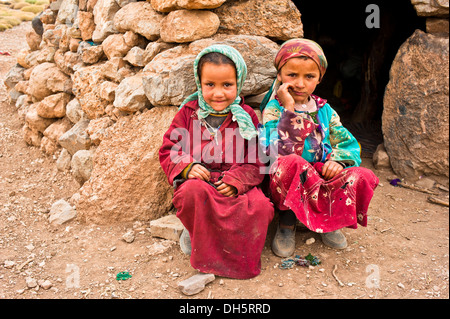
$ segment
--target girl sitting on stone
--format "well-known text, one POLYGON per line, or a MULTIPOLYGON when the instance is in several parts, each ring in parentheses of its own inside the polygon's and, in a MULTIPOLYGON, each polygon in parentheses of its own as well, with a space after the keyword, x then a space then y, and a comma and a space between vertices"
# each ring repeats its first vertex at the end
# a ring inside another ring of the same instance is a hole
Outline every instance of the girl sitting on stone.
POLYGON ((259 122, 254 110, 243 102, 239 96, 247 71, 246 64, 238 51, 231 47, 223 45, 213 45, 203 50, 197 57, 194 63, 194 75, 198 91, 183 102, 170 127, 164 136, 163 143, 159 153, 161 166, 168 177, 169 183, 175 187, 173 203, 177 211, 177 216, 185 227, 180 240, 180 245, 184 253, 191 255, 190 260, 192 266, 202 272, 227 277, 242 279, 254 277, 260 273, 260 258, 265 241, 268 226, 273 217, 274 210, 273 205, 258 187, 264 177, 261 168, 265 165, 258 159, 257 126, 259 122))
POLYGON ((270 169, 270 181, 269 186, 271 199, 279 213, 280 220, 277 231, 272 243, 272 248, 275 254, 281 257, 291 256, 295 249, 295 231, 297 219, 311 230, 320 234, 324 244, 337 249, 341 249, 347 246, 346 238, 340 230, 345 227, 357 228, 357 223, 366 227, 368 206, 379 180, 369 169, 358 167, 361 162, 359 144, 350 132, 342 126, 338 115, 325 100, 312 94, 322 79, 327 67, 327 61, 321 47, 313 41, 305 39, 291 39, 282 45, 274 60, 278 76, 261 105, 263 112, 263 125, 260 129, 260 141, 270 154, 277 159, 270 169))

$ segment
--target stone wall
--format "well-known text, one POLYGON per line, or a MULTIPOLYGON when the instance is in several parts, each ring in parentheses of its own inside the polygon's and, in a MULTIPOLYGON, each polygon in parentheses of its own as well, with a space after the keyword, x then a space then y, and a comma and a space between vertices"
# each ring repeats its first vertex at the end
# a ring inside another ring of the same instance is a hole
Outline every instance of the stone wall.
POLYGON ((155 219, 167 213, 171 208, 172 191, 159 165, 158 152, 164 134, 182 100, 196 90, 193 77, 193 60, 202 49, 214 43, 224 43, 235 47, 241 52, 248 65, 248 76, 242 92, 247 102, 267 90, 276 74, 272 61, 279 47, 277 43, 293 37, 303 37, 303 32, 300 13, 291 0, 59 0, 52 1, 39 17, 42 25, 34 21, 34 29, 27 34, 28 48, 20 52, 17 65, 10 70, 5 81, 10 97, 24 121, 23 136, 26 143, 40 148, 44 153, 55 157, 58 170, 70 170, 80 185, 80 191, 72 197, 71 202, 76 208, 78 217, 85 221, 99 223, 155 219))

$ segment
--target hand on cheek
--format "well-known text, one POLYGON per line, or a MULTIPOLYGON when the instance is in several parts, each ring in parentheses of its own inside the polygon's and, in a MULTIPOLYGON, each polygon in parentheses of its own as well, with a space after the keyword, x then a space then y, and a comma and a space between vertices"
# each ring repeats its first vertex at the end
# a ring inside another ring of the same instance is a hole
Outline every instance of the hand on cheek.
POLYGON ((342 165, 334 161, 328 161, 323 165, 322 172, 322 176, 323 176, 325 180, 327 180, 331 179, 341 172, 343 169, 342 165))
POLYGON ((283 83, 279 88, 277 91, 277 95, 281 102, 284 108, 288 110, 293 112, 294 111, 295 101, 292 96, 289 92, 289 88, 293 85, 288 83, 283 83))

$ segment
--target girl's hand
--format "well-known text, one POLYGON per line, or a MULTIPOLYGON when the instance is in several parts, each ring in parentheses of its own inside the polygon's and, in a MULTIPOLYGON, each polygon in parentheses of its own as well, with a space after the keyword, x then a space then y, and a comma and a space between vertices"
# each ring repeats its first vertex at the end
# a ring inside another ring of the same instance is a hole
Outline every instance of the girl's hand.
POLYGON ((281 85, 277 91, 277 95, 281 102, 284 108, 290 111, 294 112, 295 101, 289 91, 289 88, 293 87, 293 85, 289 83, 283 83, 281 85))
POLYGON ((208 182, 209 181, 211 176, 209 170, 207 169, 202 165, 198 164, 194 164, 191 169, 187 177, 189 179, 197 178, 204 181, 208 182))
POLYGON ((221 181, 218 181, 213 184, 217 186, 217 191, 223 195, 229 197, 235 196, 237 193, 237 189, 233 186, 227 184, 221 181))
POLYGON ((322 170, 322 174, 325 180, 327 180, 331 179, 342 171, 343 169, 342 165, 334 161, 328 161, 324 163, 322 170))

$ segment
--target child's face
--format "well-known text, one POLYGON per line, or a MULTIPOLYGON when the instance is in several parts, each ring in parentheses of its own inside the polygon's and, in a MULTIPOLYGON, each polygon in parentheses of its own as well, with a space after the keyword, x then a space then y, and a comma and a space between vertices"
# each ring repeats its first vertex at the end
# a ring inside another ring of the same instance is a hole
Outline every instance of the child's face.
POLYGON ((282 82, 292 84, 288 91, 296 103, 304 104, 308 101, 310 94, 312 94, 320 81, 320 72, 318 67, 312 59, 305 59, 296 57, 288 60, 277 75, 278 80, 282 82))
POLYGON ((203 65, 201 72, 201 87, 203 96, 205 100, 215 111, 220 112, 233 103, 237 95, 237 86, 236 71, 234 66, 227 64, 222 64, 218 65, 213 63, 208 62, 203 65))

